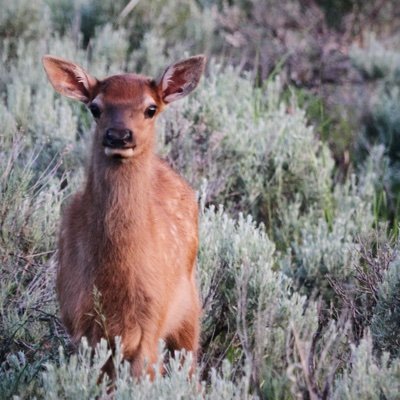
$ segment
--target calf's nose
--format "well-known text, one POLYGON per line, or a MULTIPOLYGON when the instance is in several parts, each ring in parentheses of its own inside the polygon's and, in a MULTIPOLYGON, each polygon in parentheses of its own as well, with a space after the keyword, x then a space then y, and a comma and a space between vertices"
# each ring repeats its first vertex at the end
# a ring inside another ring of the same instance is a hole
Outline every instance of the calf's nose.
POLYGON ((117 148, 130 147, 133 143, 133 135, 131 130, 125 129, 111 128, 107 129, 103 139, 103 145, 107 147, 117 148))

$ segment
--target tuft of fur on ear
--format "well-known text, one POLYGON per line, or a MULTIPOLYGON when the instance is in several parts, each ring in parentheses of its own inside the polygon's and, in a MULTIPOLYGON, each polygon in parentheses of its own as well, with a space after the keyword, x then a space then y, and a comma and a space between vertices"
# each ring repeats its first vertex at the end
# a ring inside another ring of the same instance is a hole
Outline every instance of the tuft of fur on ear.
POLYGON ((89 75, 83 68, 78 65, 60 58, 47 55, 42 58, 43 65, 50 82, 56 91, 65 96, 71 98, 87 103, 90 101, 94 88, 97 84, 97 79, 89 75))
POLYGON ((161 97, 164 103, 169 103, 177 100, 187 95, 197 87, 206 64, 206 58, 202 55, 197 55, 176 63, 168 67, 161 76, 158 81, 158 86, 161 97))

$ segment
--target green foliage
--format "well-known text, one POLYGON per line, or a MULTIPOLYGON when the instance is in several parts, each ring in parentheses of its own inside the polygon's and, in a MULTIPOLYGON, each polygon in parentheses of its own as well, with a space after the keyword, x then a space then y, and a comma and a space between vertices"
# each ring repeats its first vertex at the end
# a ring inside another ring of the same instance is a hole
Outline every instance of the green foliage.
POLYGON ((87 342, 84 338, 77 354, 73 355, 67 360, 61 347, 60 349, 59 360, 59 367, 50 363, 46 363, 46 371, 43 375, 43 383, 44 397, 48 399, 57 399, 61 398, 72 399, 91 399, 100 396, 106 395, 106 379, 103 379, 102 383, 98 385, 98 380, 103 366, 111 355, 111 351, 107 347, 107 342, 103 339, 97 347, 92 358, 92 349, 88 346, 87 342))
MULTIPOLYGON (((116 348, 112 358, 116 370, 113 385, 113 396, 117 399, 134 399, 143 400, 151 398, 176 399, 206 399, 213 400, 225 397, 231 399, 251 399, 247 392, 247 383, 245 377, 235 385, 230 379, 231 375, 231 366, 225 361, 221 375, 214 370, 212 371, 210 388, 206 388, 204 384, 199 385, 197 375, 188 380, 189 371, 191 367, 191 354, 176 352, 174 356, 170 358, 165 377, 159 372, 165 353, 160 345, 159 359, 158 364, 154 366, 155 374, 155 379, 151 382, 147 376, 138 381, 132 378, 129 364, 122 361, 122 350, 118 339, 116 348)), ((89 399, 107 397, 110 390, 110 380, 104 375, 100 384, 97 383, 102 367, 110 356, 111 352, 107 347, 107 342, 103 339, 96 348, 92 357, 92 349, 88 346, 87 341, 83 339, 77 354, 67 359, 60 348, 58 366, 52 363, 46 364, 46 370, 43 374, 43 398, 48 399, 89 399)))
POLYGON ((0 1, 0 7, 2 11, 0 18, 0 38, 2 39, 2 43, 1 47, 5 46, 6 47, 12 45, 15 41, 20 39, 29 40, 37 39, 46 34, 51 25, 50 24, 50 14, 44 0, 40 0, 32 2, 24 0, 18 0, 11 2, 5 0, 0 1))
POLYGON ((15 354, 11 353, 7 355, 5 359, 0 366, 0 391, 2 398, 9 399, 14 395, 23 393, 25 398, 32 397, 37 394, 36 388, 38 376, 42 366, 40 362, 29 362, 22 351, 15 354))
POLYGON ((397 256, 391 263, 383 281, 379 288, 377 302, 371 324, 371 333, 377 348, 390 353, 392 357, 399 358, 400 354, 400 341, 398 333, 400 328, 400 263, 397 256))
POLYGON ((336 162, 343 163, 342 167, 346 167, 346 158, 349 151, 354 145, 354 132, 355 126, 351 113, 344 113, 342 109, 338 106, 334 107, 332 105, 328 108, 327 101, 321 95, 317 95, 311 91, 303 88, 291 88, 287 92, 288 96, 295 96, 299 107, 305 111, 310 124, 314 126, 315 133, 320 137, 322 141, 328 144, 334 158, 336 162))
POLYGON ((400 166, 398 141, 400 133, 399 127, 400 71, 399 67, 400 55, 396 48, 396 36, 392 37, 393 46, 384 46, 371 35, 364 49, 353 47, 351 54, 354 63, 367 78, 379 80, 369 105, 369 109, 364 119, 364 132, 358 142, 357 157, 362 160, 367 156, 373 146, 382 145, 386 163, 384 181, 376 188, 381 199, 380 204, 380 215, 387 218, 396 229, 399 221, 400 205, 400 185, 399 172, 400 166))
POLYGON ((392 81, 398 81, 400 77, 400 69, 399 65, 400 59, 400 54, 395 48, 391 49, 379 42, 374 35, 370 35, 364 48, 360 48, 355 46, 351 49, 351 57, 354 63, 368 79, 374 79, 383 78, 392 81))
POLYGON ((335 384, 335 390, 332 398, 337 400, 361 398, 362 399, 380 399, 384 398, 390 400, 397 399, 400 391, 400 363, 398 359, 390 363, 388 353, 384 353, 380 360, 373 355, 373 351, 372 340, 370 336, 366 336, 361 342, 358 347, 352 344, 352 352, 350 360, 350 367, 344 371, 342 376, 338 378, 335 384))
POLYGON ((15 141, 9 150, 0 156, 0 219, 1 223, 0 244, 0 347, 2 392, 10 396, 20 391, 22 387, 30 391, 44 362, 54 356, 55 346, 64 341, 63 337, 55 333, 59 331, 60 325, 56 317, 56 307, 53 285, 54 263, 49 261, 49 257, 54 251, 61 202, 64 196, 59 190, 59 181, 55 176, 57 165, 53 163, 49 168, 36 175, 35 168, 39 155, 28 149, 16 136, 15 141))

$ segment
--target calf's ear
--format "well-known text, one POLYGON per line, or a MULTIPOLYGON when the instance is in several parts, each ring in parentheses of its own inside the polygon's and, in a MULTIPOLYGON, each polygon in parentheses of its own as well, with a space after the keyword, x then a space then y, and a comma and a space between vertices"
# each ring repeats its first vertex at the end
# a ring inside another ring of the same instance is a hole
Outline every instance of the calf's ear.
POLYGON ((163 102, 167 104, 180 99, 184 97, 194 90, 198 84, 205 67, 206 59, 204 55, 198 55, 178 62, 166 68, 164 72, 158 80, 157 83, 159 92, 163 102))
POLYGON ((97 85, 97 79, 89 75, 83 68, 78 65, 63 59, 49 55, 45 55, 42 60, 45 71, 50 82, 56 91, 67 97, 87 103, 91 100, 95 86, 97 85))

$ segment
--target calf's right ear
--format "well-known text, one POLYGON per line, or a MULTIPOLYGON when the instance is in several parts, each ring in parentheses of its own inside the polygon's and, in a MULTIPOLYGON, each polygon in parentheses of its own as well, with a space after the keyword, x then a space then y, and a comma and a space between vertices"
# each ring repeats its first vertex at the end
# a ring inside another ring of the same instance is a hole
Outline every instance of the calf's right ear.
POLYGON ((65 96, 74 99, 87 103, 91 100, 95 86, 97 85, 97 79, 89 75, 83 68, 78 65, 63 59, 49 55, 45 55, 42 60, 45 71, 50 82, 56 91, 65 96))
POLYGON ((194 90, 198 84, 205 67, 206 59, 204 55, 197 55, 173 64, 167 68, 158 80, 158 86, 161 97, 164 103, 167 104, 184 97, 194 90))

